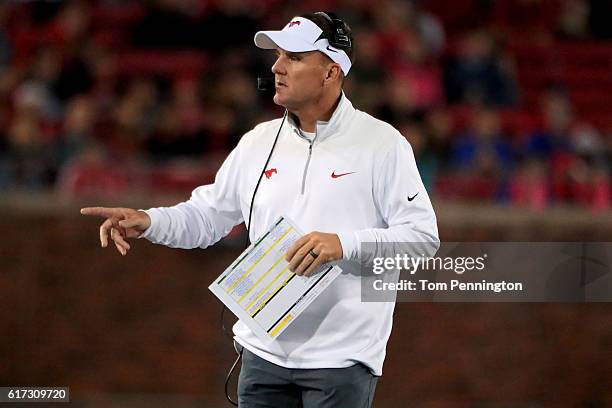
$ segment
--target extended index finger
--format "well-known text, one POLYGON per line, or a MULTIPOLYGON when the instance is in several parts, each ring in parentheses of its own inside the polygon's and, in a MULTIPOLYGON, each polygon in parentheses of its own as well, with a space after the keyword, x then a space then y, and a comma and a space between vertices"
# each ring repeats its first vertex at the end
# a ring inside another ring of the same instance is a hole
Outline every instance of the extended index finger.
POLYGON ((103 217, 108 218, 112 217, 116 215, 116 210, 111 208, 101 207, 87 207, 81 209, 80 212, 83 215, 91 215, 103 217))

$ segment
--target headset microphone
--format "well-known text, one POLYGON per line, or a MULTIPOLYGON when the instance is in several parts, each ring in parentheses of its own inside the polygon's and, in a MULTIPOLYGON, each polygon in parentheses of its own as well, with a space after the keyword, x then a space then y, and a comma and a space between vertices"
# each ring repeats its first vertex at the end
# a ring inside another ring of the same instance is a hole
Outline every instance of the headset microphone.
POLYGON ((266 91, 270 90, 274 88, 274 78, 272 77, 258 77, 257 80, 257 87, 258 91, 266 91))

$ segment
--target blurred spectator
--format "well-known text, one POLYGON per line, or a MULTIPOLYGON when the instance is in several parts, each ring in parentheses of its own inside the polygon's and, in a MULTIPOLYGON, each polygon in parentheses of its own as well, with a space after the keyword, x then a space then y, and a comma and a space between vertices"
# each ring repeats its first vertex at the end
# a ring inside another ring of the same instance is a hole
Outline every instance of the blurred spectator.
POLYGON ((19 105, 23 103, 33 105, 39 110, 45 120, 50 121, 60 120, 62 113, 62 101, 58 99, 56 95, 53 91, 53 85, 57 80, 61 73, 61 55, 59 49, 52 47, 46 47, 38 50, 34 58, 32 66, 25 80, 17 88, 15 92, 15 103, 19 105))
POLYGON ((593 210, 597 212, 602 211, 609 211, 612 206, 612 193, 610 171, 609 163, 608 166, 599 166, 594 169, 592 177, 593 183, 592 190, 593 188, 590 205, 593 210))
POLYGON ((570 134, 572 149, 576 156, 569 171, 571 200, 599 211, 610 208, 610 180, 609 176, 610 164, 607 160, 606 147, 601 135, 591 126, 583 123, 574 127, 570 134))
POLYGON ((392 0, 382 2, 376 7, 372 8, 375 26, 379 42, 378 47, 381 54, 386 56, 391 59, 396 55, 398 48, 402 41, 406 40, 407 35, 415 35, 411 31, 408 23, 409 13, 404 1, 392 0))
POLYGON ((438 163, 438 159, 435 153, 431 148, 426 134, 423 129, 422 123, 410 120, 405 120, 399 123, 398 129, 403 136, 407 139, 411 146, 414 153, 420 175, 425 187, 429 193, 433 192, 434 182, 436 175, 438 163))
POLYGON ((205 124, 203 108, 199 99, 196 83, 190 80, 184 80, 175 82, 170 103, 161 107, 151 138, 147 142, 147 149, 156 160, 163 160, 180 156, 194 156, 203 154, 207 148, 208 140, 204 130, 205 124))
POLYGON ((517 104, 517 88, 509 61, 505 59, 496 47, 493 37, 486 30, 478 29, 465 35, 460 41, 458 50, 447 62, 445 68, 445 85, 447 98, 450 103, 459 103, 463 102, 493 106, 511 106, 517 104))
POLYGON ((569 137, 572 145, 572 150, 595 166, 598 165, 606 165, 606 147, 601 134, 592 126, 585 122, 579 122, 572 129, 569 137))
POLYGON ((571 200, 586 207, 591 207, 598 210, 609 208, 609 191, 605 191, 605 186, 609 186, 609 180, 603 168, 598 168, 591 166, 589 162, 584 158, 580 156, 576 156, 572 162, 568 170, 567 175, 568 188, 571 200))
POLYGON ((374 9, 375 27, 379 34, 381 52, 385 55, 394 57, 401 47, 405 47, 406 42, 418 44, 420 59, 426 59, 436 57, 443 51, 445 40, 444 30, 436 17, 422 10, 418 1, 414 0, 401 1, 397 0, 389 0, 381 3, 374 9))
POLYGON ((452 153, 453 126, 454 127, 453 119, 447 109, 439 108, 430 111, 427 115, 425 125, 426 135, 427 133, 428 146, 437 159, 437 166, 441 172, 445 172, 451 167, 452 153))
POLYGON ((424 58, 429 59, 437 57, 444 51, 445 43, 445 35, 443 26, 436 16, 422 9, 422 1, 418 0, 410 0, 404 3, 407 13, 407 19, 408 25, 418 38, 422 48, 421 52, 424 58))
POLYGON ((93 141, 93 136, 94 122, 96 114, 93 101, 83 95, 72 99, 67 106, 63 130, 56 145, 56 153, 57 167, 61 168, 69 161, 80 154, 84 147, 93 141))
POLYGON ((39 189, 49 184, 51 180, 52 151, 49 142, 40 138, 41 126, 38 116, 38 111, 34 108, 23 106, 14 116, 8 130, 8 149, 9 161, 8 168, 10 188, 39 189))
POLYGON ((117 66, 116 57, 109 48, 101 46, 96 46, 92 44, 91 48, 87 52, 89 63, 91 67, 92 81, 92 85, 90 93, 92 99, 96 101, 99 115, 101 115, 103 119, 107 119, 110 115, 115 102, 117 77, 117 66))
POLYGON ((70 54, 77 53, 85 45, 89 32, 91 20, 91 7, 89 2, 82 0, 74 0, 70 1, 60 2, 61 8, 55 18, 49 26, 47 35, 52 43, 63 48, 70 54))
POLYGON ((138 155, 142 152, 146 137, 151 131, 155 125, 155 121, 156 113, 159 107, 157 101, 157 89, 153 80, 146 78, 132 80, 128 85, 128 88, 123 96, 119 101, 114 112, 115 126, 115 130, 112 141, 114 153, 121 155, 129 156, 134 154, 138 155))
POLYGON ((204 125, 204 114, 199 95, 196 80, 186 79, 174 81, 170 104, 174 109, 178 117, 183 133, 188 135, 192 135, 196 134, 202 130, 204 125))
POLYGON ((557 25, 557 30, 561 38, 572 39, 584 39, 590 36, 588 19, 589 15, 589 5, 587 1, 583 0, 563 0, 561 3, 561 9, 557 25))
POLYGON ((573 121, 573 114, 570 102, 564 91, 558 88, 551 88, 542 98, 541 107, 544 119, 544 126, 527 137, 524 147, 520 149, 525 156, 541 160, 550 167, 552 197, 557 200, 567 200, 571 198, 570 188, 569 173, 575 159, 570 139, 570 127, 573 121))
POLYGON ((87 93, 92 85, 92 76, 91 69, 87 62, 91 43, 89 37, 91 25, 91 5, 85 1, 74 0, 61 3, 62 7, 54 21, 50 25, 48 32, 52 45, 60 50, 60 71, 52 84, 52 88, 55 95, 60 101, 64 102, 76 95, 87 93))
POLYGON ((40 51, 35 60, 35 64, 27 79, 18 86, 13 95, 13 114, 8 125, 7 136, 8 152, 8 185, 13 188, 39 189, 45 187, 53 180, 54 172, 53 142, 61 119, 61 104, 54 96, 50 88, 51 81, 55 79, 59 71, 59 56, 56 50, 48 48, 40 51))
MULTIPOLYGON (((443 45, 443 31, 435 29, 434 19, 428 17, 412 2, 403 2, 392 0, 383 3, 375 9, 376 26, 378 31, 378 51, 377 60, 382 68, 388 73, 383 78, 386 97, 382 99, 378 111, 382 119, 391 122, 401 120, 407 115, 419 113, 438 104, 441 98, 441 73, 434 56, 438 53, 443 45)), ((376 73, 370 62, 370 73, 376 73)), ((371 53, 368 57, 372 59, 375 55, 371 53)))
POLYGON ((529 156, 539 158, 545 160, 552 160, 555 152, 563 151, 566 152, 570 149, 569 136, 569 130, 573 120, 573 113, 571 104, 564 90, 554 87, 548 90, 542 97, 541 102, 541 109, 544 122, 543 127, 535 131, 528 136, 523 153, 529 156))
POLYGON ((245 120, 251 122, 253 110, 257 109, 257 98, 256 91, 252 78, 243 70, 237 68, 235 69, 228 69, 221 73, 217 81, 212 90, 213 94, 209 96, 209 103, 221 104, 241 112, 244 116, 245 120))
POLYGON ((196 154, 202 151, 201 146, 195 146, 194 140, 183 137, 180 132, 180 124, 174 108, 169 106, 164 106, 158 114, 158 119, 151 135, 146 144, 148 152, 153 159, 157 161, 161 161, 178 156, 182 156, 196 154))
POLYGON ((209 144, 211 150, 216 150, 233 148, 243 134, 251 128, 259 109, 257 102, 257 97, 253 82, 243 70, 235 68, 226 70, 216 75, 212 86, 208 85, 206 100, 206 126, 208 130, 209 144))
POLYGON ((103 195, 112 196, 125 191, 129 184, 129 180, 122 166, 115 162, 110 162, 105 148, 95 143, 91 143, 84 146, 81 150, 78 156, 74 157, 62 170, 57 185, 60 192, 67 195, 82 195, 96 196, 103 195))
POLYGON ((510 199, 512 204, 537 210, 543 210, 548 206, 550 197, 548 177, 548 169, 547 164, 537 159, 529 159, 520 164, 512 180, 510 188, 510 199))
POLYGON ((511 148, 508 142, 508 137, 502 133, 499 114, 496 110, 489 108, 477 110, 473 115, 472 122, 467 132, 456 139, 453 145, 453 166, 462 176, 462 182, 467 184, 465 191, 467 198, 474 198, 487 199, 500 198, 504 188, 504 184, 513 164, 513 157, 511 148))
POLYGON ((499 114, 496 110, 489 108, 485 108, 477 111, 473 114, 471 125, 467 132, 456 139, 454 143, 454 149, 453 160, 455 168, 474 170, 482 174, 496 173, 509 170, 513 159, 507 136, 501 133, 500 119, 499 114))
MULTIPOLYGON (((378 23, 381 25, 379 39, 384 57, 379 60, 383 67, 392 72, 392 80, 396 83, 394 93, 405 92, 405 96, 408 106, 403 109, 409 112, 416 111, 421 112, 439 104, 442 98, 442 87, 441 70, 436 57, 440 54, 444 45, 444 33, 436 19, 421 10, 416 1, 399 2, 395 1, 390 1, 378 11, 378 23)), ((390 111, 396 110, 392 105, 390 111)))
POLYGON ((345 92, 351 96, 355 104, 365 111, 371 112, 375 112, 383 102, 385 93, 381 85, 384 81, 385 71, 383 59, 383 55, 379 52, 377 35, 373 29, 366 28, 355 32, 354 35, 355 49, 355 61, 357 62, 351 69, 351 73, 345 84, 345 92), (353 81, 351 77, 359 78, 359 81, 353 81))
POLYGON ((429 109, 439 104, 442 99, 442 85, 441 70, 438 64, 433 60, 429 59, 426 52, 425 45, 419 38, 415 38, 413 42, 407 41, 403 42, 399 48, 397 58, 389 66, 395 75, 398 82, 397 86, 404 88, 410 94, 412 109, 421 111, 429 109))
POLYGON ((418 106, 416 102, 415 91, 412 87, 413 83, 406 78, 394 73, 390 73, 384 78, 383 86, 385 96, 382 103, 378 107, 377 112, 377 116, 383 120, 391 123, 395 123, 413 115, 418 114, 418 106))

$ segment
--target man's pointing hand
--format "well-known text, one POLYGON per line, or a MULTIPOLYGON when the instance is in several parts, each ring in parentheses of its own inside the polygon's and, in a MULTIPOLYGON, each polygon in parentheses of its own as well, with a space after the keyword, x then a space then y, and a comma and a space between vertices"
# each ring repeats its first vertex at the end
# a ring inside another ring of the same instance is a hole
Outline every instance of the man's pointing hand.
POLYGON ((145 212, 127 208, 86 207, 80 210, 81 214, 86 215, 90 215, 102 217, 107 219, 100 225, 100 241, 102 247, 107 247, 109 234, 117 249, 122 255, 126 255, 128 250, 130 249, 130 245, 124 240, 127 238, 134 238, 139 236, 150 226, 151 222, 150 217, 145 212))

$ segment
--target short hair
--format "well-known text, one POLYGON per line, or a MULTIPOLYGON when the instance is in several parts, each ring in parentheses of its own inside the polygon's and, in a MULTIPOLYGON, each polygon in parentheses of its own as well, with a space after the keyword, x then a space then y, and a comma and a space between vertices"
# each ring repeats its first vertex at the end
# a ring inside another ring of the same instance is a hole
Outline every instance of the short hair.
MULTIPOLYGON (((335 33, 334 32, 333 23, 329 19, 322 15, 317 13, 306 13, 299 16, 309 20, 315 23, 318 27, 322 29, 324 37, 330 41, 334 38, 335 33)), ((345 51, 350 60, 352 65, 354 62, 354 43, 351 29, 347 23, 342 19, 343 28, 350 41, 351 46, 347 48, 340 48, 345 51)))

